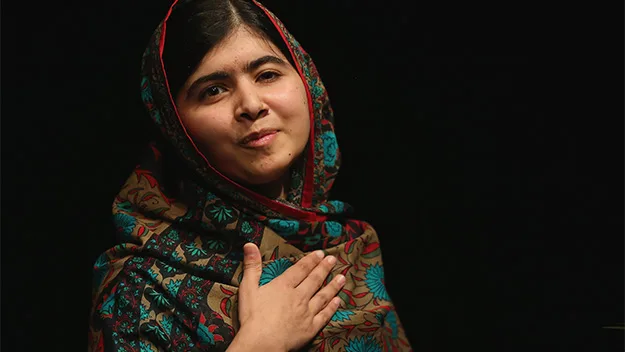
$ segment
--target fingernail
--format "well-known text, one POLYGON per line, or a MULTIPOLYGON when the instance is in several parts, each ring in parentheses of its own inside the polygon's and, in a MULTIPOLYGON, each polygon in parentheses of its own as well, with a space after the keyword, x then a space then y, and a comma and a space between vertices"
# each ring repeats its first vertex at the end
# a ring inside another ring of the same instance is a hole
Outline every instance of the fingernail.
POLYGON ((340 274, 338 275, 337 276, 337 282, 339 285, 343 285, 345 282, 345 276, 344 276, 340 274))
POLYGON ((323 258, 324 256, 324 252, 320 250, 319 250, 315 252, 315 255, 319 257, 319 258, 323 258))
POLYGON ((332 302, 335 306, 336 307, 338 307, 340 305, 341 301, 342 300, 338 297, 335 297, 332 302))
POLYGON ((254 254, 255 252, 253 248, 253 244, 251 243, 246 243, 243 247, 243 251, 245 256, 249 256, 254 254))
POLYGON ((336 258, 333 256, 328 256, 327 259, 328 263, 333 264, 336 262, 336 258))

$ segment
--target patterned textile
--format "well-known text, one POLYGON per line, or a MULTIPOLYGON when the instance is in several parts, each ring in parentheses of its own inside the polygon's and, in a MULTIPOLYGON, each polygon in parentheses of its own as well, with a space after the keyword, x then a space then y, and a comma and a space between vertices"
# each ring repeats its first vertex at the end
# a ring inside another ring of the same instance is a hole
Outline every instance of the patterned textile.
POLYGON ((170 144, 151 143, 146 156, 132 172, 113 202, 113 219, 120 243, 102 254, 94 265, 93 302, 89 333, 89 351, 225 351, 239 328, 237 317, 237 290, 242 278, 242 245, 251 241, 259 246, 263 259, 261 285, 266 284, 311 251, 319 249, 337 257, 338 261, 326 282, 339 273, 346 276, 346 284, 338 295, 342 300, 339 310, 306 348, 315 351, 412 351, 385 285, 380 245, 376 232, 368 223, 350 218, 351 208, 344 202, 327 199, 340 165, 340 155, 333 127, 333 114, 326 91, 310 57, 276 17, 259 3, 253 2, 269 16, 285 40, 307 90, 311 122, 311 136, 302 160, 292 168, 292 185, 285 201, 271 200, 234 183, 212 168, 190 139, 181 123, 170 94, 162 61, 167 19, 176 6, 175 1, 165 18, 157 28, 143 56, 141 94, 147 110, 170 144), (168 166, 168 158, 177 158, 189 172, 168 166), (178 154, 167 153, 168 148, 178 154))

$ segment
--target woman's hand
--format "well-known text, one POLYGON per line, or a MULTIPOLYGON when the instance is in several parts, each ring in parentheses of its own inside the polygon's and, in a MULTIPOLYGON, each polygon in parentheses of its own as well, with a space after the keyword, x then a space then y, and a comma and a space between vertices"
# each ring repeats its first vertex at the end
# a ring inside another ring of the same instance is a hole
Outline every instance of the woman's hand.
POLYGON ((343 275, 338 275, 323 288, 319 289, 336 262, 335 257, 329 256, 324 259, 323 251, 316 251, 304 257, 271 282, 261 287, 259 285, 262 269, 261 255, 257 246, 248 242, 244 247, 244 272, 238 293, 238 310, 241 327, 227 351, 294 351, 306 345, 328 322, 339 306, 340 298, 336 297, 345 281, 343 275))

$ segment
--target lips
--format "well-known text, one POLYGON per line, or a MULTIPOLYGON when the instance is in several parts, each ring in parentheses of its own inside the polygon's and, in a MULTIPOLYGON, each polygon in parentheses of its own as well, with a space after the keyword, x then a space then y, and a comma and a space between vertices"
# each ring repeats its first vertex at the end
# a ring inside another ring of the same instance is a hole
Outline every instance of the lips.
POLYGON ((254 144, 254 142, 263 139, 263 138, 276 133, 279 131, 275 129, 262 129, 262 130, 250 133, 243 138, 239 143, 243 145, 247 145, 254 144))

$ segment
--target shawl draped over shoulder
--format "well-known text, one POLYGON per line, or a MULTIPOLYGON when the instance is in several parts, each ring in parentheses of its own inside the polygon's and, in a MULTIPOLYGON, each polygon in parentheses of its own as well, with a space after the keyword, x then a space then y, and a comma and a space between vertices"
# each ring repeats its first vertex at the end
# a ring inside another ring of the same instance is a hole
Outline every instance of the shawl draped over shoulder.
POLYGON ((225 351, 239 329, 237 317, 237 290, 242 278, 242 246, 250 241, 259 246, 264 261, 260 285, 266 284, 311 251, 320 249, 337 258, 337 263, 324 284, 340 273, 346 276, 346 282, 338 296, 343 300, 328 325, 320 331, 306 348, 315 351, 412 351, 386 287, 379 239, 375 230, 366 222, 351 218, 351 207, 342 201, 329 199, 329 193, 340 166, 340 154, 333 126, 333 113, 327 93, 311 58, 275 15, 258 2, 254 2, 273 23, 285 41, 307 90, 311 124, 310 138, 302 158, 291 170, 291 185, 286 201, 276 201, 260 195, 228 179, 211 166, 190 138, 180 120, 170 93, 162 61, 167 19, 176 6, 175 2, 154 33, 143 55, 141 83, 141 97, 148 112, 175 154, 166 153, 163 143, 150 143, 145 156, 132 172, 114 200, 112 210, 118 243, 98 257, 94 265, 93 304, 89 322, 89 351, 225 351), (190 172, 177 172, 164 166, 173 156, 183 163, 190 172))

